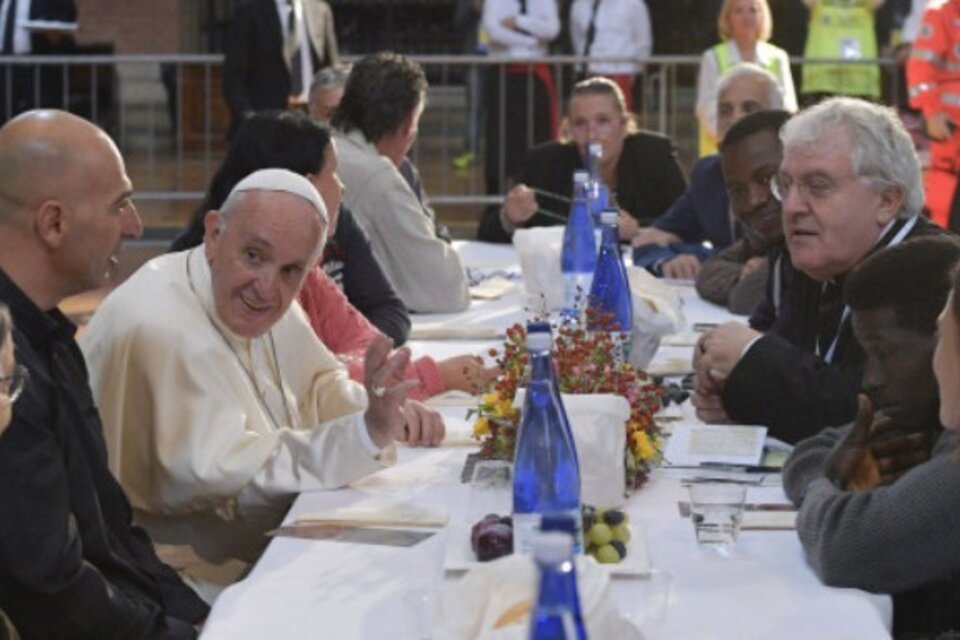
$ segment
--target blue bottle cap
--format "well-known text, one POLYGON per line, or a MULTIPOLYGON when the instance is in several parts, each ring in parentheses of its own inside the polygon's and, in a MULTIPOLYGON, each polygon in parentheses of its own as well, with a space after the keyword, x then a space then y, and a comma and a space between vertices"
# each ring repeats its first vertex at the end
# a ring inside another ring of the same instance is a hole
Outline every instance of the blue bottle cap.
POLYGON ((576 522, 572 517, 566 514, 546 514, 542 516, 540 530, 544 532, 551 531, 559 531, 564 532, 572 536, 576 534, 576 522))
POLYGON ((551 333, 551 327, 549 322, 541 321, 531 322, 527 323, 527 333, 551 333))

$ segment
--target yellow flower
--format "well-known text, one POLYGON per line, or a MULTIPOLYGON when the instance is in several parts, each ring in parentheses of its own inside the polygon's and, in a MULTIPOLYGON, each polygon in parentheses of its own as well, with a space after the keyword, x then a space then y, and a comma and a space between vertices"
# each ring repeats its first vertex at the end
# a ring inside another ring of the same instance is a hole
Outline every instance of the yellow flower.
POLYGON ((513 406, 513 401, 506 399, 497 402, 494 408, 494 412, 497 416, 504 417, 510 417, 514 411, 513 406))
POLYGON ((490 435, 490 424, 487 418, 481 417, 474 422, 473 433, 475 437, 481 437, 485 436, 490 435))
POLYGON ((632 447, 637 456, 642 460, 651 459, 656 453, 656 449, 651 439, 645 431, 637 431, 632 434, 632 447))
POLYGON ((496 403, 499 399, 499 395, 496 391, 492 391, 485 394, 482 399, 482 403, 486 405, 492 405, 496 403))

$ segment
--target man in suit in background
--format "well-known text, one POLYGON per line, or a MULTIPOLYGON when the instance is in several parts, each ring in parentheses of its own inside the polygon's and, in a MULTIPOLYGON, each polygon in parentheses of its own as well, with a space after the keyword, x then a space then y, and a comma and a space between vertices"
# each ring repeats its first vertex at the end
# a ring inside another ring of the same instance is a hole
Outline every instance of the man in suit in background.
POLYGON ((316 70, 337 63, 338 55, 332 11, 324 0, 252 0, 239 6, 234 16, 225 47, 224 92, 232 117, 230 132, 235 131, 244 117, 256 111, 306 105, 311 81, 316 70))
MULTIPOLYGON (((0 5, 0 52, 4 55, 52 55, 73 53, 76 47, 71 34, 77 28, 77 10, 73 0, 1 0, 0 5)), ((22 112, 39 107, 66 108, 61 67, 55 65, 41 66, 38 71, 30 65, 6 65, 0 68, 0 123, 22 112), (12 89, 7 93, 8 85, 12 89)))

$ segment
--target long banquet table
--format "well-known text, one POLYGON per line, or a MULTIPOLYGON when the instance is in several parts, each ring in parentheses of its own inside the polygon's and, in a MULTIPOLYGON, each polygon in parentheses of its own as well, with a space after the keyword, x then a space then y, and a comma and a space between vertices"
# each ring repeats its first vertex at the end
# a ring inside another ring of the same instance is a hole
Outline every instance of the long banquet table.
MULTIPOLYGON (((850 638, 889 638, 891 611, 889 598, 851 589, 825 588, 806 564, 795 531, 743 531, 734 554, 728 558, 697 549, 690 520, 679 517, 677 502, 687 497, 680 480, 692 472, 675 469, 657 469, 646 486, 630 497, 626 508, 639 534, 630 545, 645 544, 655 572, 650 577, 613 577, 613 592, 623 615, 639 624, 649 638, 689 639, 850 638)), ((459 576, 442 571, 449 531, 409 548, 401 548, 276 537, 246 579, 226 590, 218 599, 204 629, 203 638, 283 640, 305 638, 396 640, 417 637, 418 611, 412 596, 447 586, 459 576)), ((399 448, 398 464, 342 490, 300 494, 286 520, 292 523, 300 514, 373 500, 396 500, 449 511, 452 523, 462 520, 468 490, 458 479, 469 447, 443 447, 431 450, 399 448)), ((415 324, 439 323, 463 326, 479 323, 506 327, 519 319, 523 298, 519 291, 497 300, 476 301, 466 313, 415 317, 415 324)), ((517 263, 512 248, 471 242, 456 244, 466 266, 484 269, 511 267, 517 263)), ((697 299, 692 287, 680 287, 687 323, 729 320, 726 311, 697 299)), ((414 351, 442 357, 468 351, 482 353, 492 342, 456 340, 413 343, 414 351)), ((750 487, 747 501, 786 502, 781 489, 777 486, 750 487)), ((662 347, 655 360, 689 356, 690 348, 662 347)), ((464 408, 442 407, 452 423, 463 424, 464 408)))

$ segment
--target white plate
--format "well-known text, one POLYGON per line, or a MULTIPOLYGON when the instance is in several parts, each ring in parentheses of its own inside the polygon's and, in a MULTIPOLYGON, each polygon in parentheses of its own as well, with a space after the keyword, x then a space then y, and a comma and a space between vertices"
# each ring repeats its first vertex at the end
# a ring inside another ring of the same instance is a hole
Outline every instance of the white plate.
MULTIPOLYGON (((642 527, 632 520, 629 525, 632 540, 627 545, 627 558, 619 564, 597 564, 601 567, 609 571, 612 576, 636 577, 649 575, 652 569, 647 551, 647 543, 642 527)), ((453 572, 463 572, 484 564, 477 560, 470 543, 470 531, 472 527, 459 522, 455 522, 450 525, 444 565, 446 571, 453 572)))

